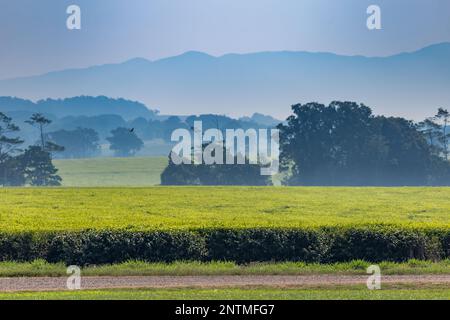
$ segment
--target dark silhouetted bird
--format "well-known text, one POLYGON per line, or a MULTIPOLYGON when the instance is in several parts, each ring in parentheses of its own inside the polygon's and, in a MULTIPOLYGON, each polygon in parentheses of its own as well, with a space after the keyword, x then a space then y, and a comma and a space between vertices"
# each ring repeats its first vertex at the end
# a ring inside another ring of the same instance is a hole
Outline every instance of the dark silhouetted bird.
POLYGON ((131 132, 129 133, 133 133, 135 129, 133 128, 129 130, 131 132))

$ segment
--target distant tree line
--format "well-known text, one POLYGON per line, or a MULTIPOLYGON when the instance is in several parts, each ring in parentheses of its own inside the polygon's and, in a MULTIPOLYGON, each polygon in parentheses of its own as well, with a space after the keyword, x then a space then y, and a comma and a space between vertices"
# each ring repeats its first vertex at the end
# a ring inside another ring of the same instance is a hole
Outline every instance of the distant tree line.
MULTIPOLYGON (((232 164, 223 165, 219 164, 206 164, 204 157, 201 164, 194 165, 192 164, 175 164, 171 156, 169 156, 169 164, 161 175, 161 185, 202 185, 206 186, 223 185, 238 185, 261 186, 267 186, 272 184, 270 177, 261 175, 261 165, 255 164, 249 164, 248 158, 246 158, 246 164, 237 164, 237 156, 232 154, 226 149, 223 144, 217 146, 222 149, 221 157, 222 163, 226 163, 226 159, 230 157, 234 159, 232 164)), ((202 147, 203 152, 208 146, 206 143, 202 147)), ((217 149, 211 154, 215 158, 217 149)))
MULTIPOLYGON (((266 126, 257 124, 253 122, 233 119, 225 116, 215 115, 190 116, 183 120, 179 117, 175 116, 171 116, 164 120, 147 120, 143 118, 138 118, 130 122, 116 121, 117 116, 109 115, 94 117, 85 117, 83 120, 67 123, 68 119, 61 119, 60 121, 66 124, 68 128, 55 130, 48 133, 47 136, 49 140, 66 147, 63 152, 59 152, 54 155, 57 158, 63 158, 67 159, 96 157, 101 155, 101 144, 109 144, 110 150, 114 152, 114 156, 121 157, 128 157, 136 155, 144 146, 144 141, 159 140, 171 145, 171 135, 174 130, 183 128, 189 130, 193 125, 194 121, 202 121, 203 127, 203 131, 212 128, 223 130, 228 129, 241 128, 245 130, 249 128, 266 128, 266 126), (78 126, 75 128, 71 128, 75 122, 78 126), (100 128, 99 132, 96 128, 100 128)), ((55 128, 52 124, 49 128, 55 128)))
MULTIPOLYGON (((87 158, 96 157, 101 154, 101 150, 99 134, 94 129, 77 127, 75 130, 60 130, 47 134, 48 139, 59 145, 63 145, 65 146, 64 150, 57 155, 58 158, 87 158)), ((144 142, 136 135, 133 128, 118 127, 110 132, 110 136, 105 139, 110 143, 109 149, 113 151, 115 156, 120 157, 130 157, 135 155, 144 146, 144 142)))
POLYGON ((293 115, 288 118, 286 124, 279 125, 281 146, 281 161, 284 171, 289 173, 284 181, 286 185, 363 186, 405 186, 450 185, 450 163, 448 159, 448 147, 449 133, 447 129, 450 118, 448 111, 440 108, 436 117, 417 124, 401 118, 374 116, 370 108, 364 105, 351 102, 333 102, 327 106, 318 103, 298 104, 292 107, 293 115))
MULTIPOLYGON (((284 185, 323 186, 450 186, 449 138, 450 115, 446 109, 439 109, 435 116, 417 124, 403 118, 375 116, 370 108, 362 104, 335 101, 328 105, 316 103, 299 104, 292 106, 293 115, 287 118, 286 122, 278 125, 280 132, 280 160, 284 185)), ((210 184, 223 185, 259 185, 271 184, 266 181, 261 183, 260 172, 250 165, 236 165, 229 168, 225 165, 209 166, 205 164, 176 166, 172 164, 169 156, 169 166, 161 176, 163 184, 175 185, 210 184)))
POLYGON ((59 153, 59 157, 64 158, 88 158, 98 156, 100 153, 99 134, 93 129, 79 127, 74 130, 60 130, 52 132, 47 135, 49 140, 53 141, 57 144, 66 146, 63 152, 59 153))
MULTIPOLYGON (((239 119, 233 119, 229 117, 217 115, 208 115, 181 117, 175 116, 160 116, 157 111, 150 110, 140 103, 121 99, 112 99, 105 97, 77 97, 59 100, 48 99, 36 102, 10 97, 0 97, 0 110, 9 117, 13 118, 16 123, 23 123, 35 113, 40 113, 52 122, 47 128, 47 132, 68 131, 74 131, 80 128, 94 129, 98 134, 100 144, 108 143, 107 138, 111 136, 111 131, 120 128, 133 128, 137 136, 144 141, 159 140, 155 143, 170 145, 171 141, 170 137, 173 130, 180 128, 189 128, 195 120, 202 120, 206 128, 216 126, 218 121, 223 128, 233 129, 237 128, 248 129, 246 128, 272 127, 278 124, 277 120, 267 116, 256 114, 251 117, 246 117, 239 119)), ((21 135, 25 145, 34 143, 36 129, 24 123, 21 127, 21 135)), ((56 154, 58 158, 73 157, 72 151, 66 150, 65 152, 56 154)))
MULTIPOLYGON (((280 160, 284 185, 363 186, 427 186, 450 185, 450 113, 441 107, 436 115, 419 123, 396 117, 375 116, 370 108, 362 104, 335 101, 328 105, 316 103, 299 104, 292 106, 293 114, 283 123, 278 125, 280 132, 280 160)), ((51 186, 60 184, 61 179, 51 161, 53 157, 76 158, 94 157, 100 154, 101 136, 96 130, 80 126, 74 129, 65 129, 48 132, 53 120, 39 113, 32 114, 25 122, 39 135, 37 141, 27 147, 19 133, 20 129, 8 115, 0 112, 0 185, 6 186, 29 185, 51 186)), ((191 129, 194 121, 202 120, 204 130, 215 128, 220 130, 238 128, 253 128, 252 123, 215 115, 204 115, 199 117, 192 116, 182 120, 178 117, 170 117, 163 121, 136 119, 131 126, 115 126, 105 138, 115 156, 126 157, 133 156, 145 146, 141 136, 146 134, 141 130, 148 127, 150 122, 164 124, 160 129, 164 136, 170 136, 173 130, 181 128, 191 129)), ((169 165, 162 175, 162 183, 172 185, 271 185, 271 180, 260 176, 260 165, 174 165, 169 157, 169 165)))
MULTIPOLYGON (((0 112, 0 186, 20 186, 24 185, 39 186, 59 186, 62 180, 52 162, 52 158, 85 158, 98 156, 100 152, 99 135, 94 129, 78 127, 74 130, 59 130, 51 133, 45 132, 53 121, 37 112, 24 122, 37 129, 38 140, 24 149, 24 140, 19 136, 20 128, 14 123, 12 118, 0 112)), ((110 142, 110 149, 118 156, 132 156, 143 147, 143 142, 136 134, 133 129, 119 127, 111 131, 111 136, 106 139, 110 142)))

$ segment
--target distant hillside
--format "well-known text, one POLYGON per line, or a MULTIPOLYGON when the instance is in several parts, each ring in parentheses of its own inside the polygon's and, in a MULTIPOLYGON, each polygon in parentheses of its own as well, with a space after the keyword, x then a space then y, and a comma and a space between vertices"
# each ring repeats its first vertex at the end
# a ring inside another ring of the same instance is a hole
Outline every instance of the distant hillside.
POLYGON ((29 113, 38 112, 50 115, 59 118, 70 116, 96 116, 108 114, 119 116, 126 120, 129 120, 141 117, 148 119, 156 118, 156 112, 148 109, 144 104, 138 102, 121 99, 113 99, 102 96, 95 97, 85 96, 55 100, 51 99, 41 100, 35 103, 31 101, 12 97, 0 97, 0 111, 5 112, 16 112, 29 113))
MULTIPOLYGON (((135 59, 119 64, 111 64, 81 69, 60 71, 32 77, 0 81, 0 95, 19 96, 35 100, 49 97, 60 98, 82 95, 106 95, 112 97, 124 97, 142 102, 150 106, 157 106, 166 114, 206 114, 210 113, 240 115, 257 112, 271 115, 284 120, 290 112, 290 105, 300 102, 317 101, 327 103, 333 100, 349 100, 364 103, 374 108, 375 113, 402 116, 418 120, 433 115, 437 107, 450 107, 450 42, 431 46, 412 53, 404 53, 388 57, 343 56, 327 53, 289 52, 265 52, 249 54, 232 54, 216 57, 197 52, 189 52, 182 55, 152 62, 144 59, 135 59)), ((104 107, 115 109, 117 114, 131 119, 138 114, 149 116, 143 105, 122 103, 115 99, 113 104, 105 102, 104 107), (129 105, 133 105, 136 113, 131 113, 129 105)), ((53 113, 59 108, 58 99, 45 103, 53 113)), ((80 114, 93 113, 92 104, 87 103, 90 107, 80 109, 80 114)), ((79 107, 75 100, 71 105, 79 107)))
MULTIPOLYGON (((61 100, 54 100, 50 99, 34 102, 24 99, 9 97, 0 97, 0 112, 6 113, 20 128, 19 136, 25 140, 25 146, 36 143, 38 135, 37 129, 27 123, 33 113, 38 112, 42 113, 53 122, 46 128, 46 132, 50 133, 62 130, 70 131, 79 128, 88 128, 93 129, 99 134, 100 144, 107 144, 106 138, 111 135, 111 131, 119 127, 134 128, 136 134, 146 142, 144 150, 138 153, 142 156, 149 155, 167 156, 171 148, 171 135, 174 130, 181 128, 191 129, 195 121, 202 121, 204 130, 211 128, 218 128, 222 130, 242 128, 244 129, 273 127, 273 125, 255 121, 263 119, 267 122, 271 117, 260 114, 247 119, 235 119, 222 115, 207 114, 203 115, 193 115, 180 117, 174 116, 160 116, 155 112, 147 109, 143 104, 122 99, 112 99, 105 97, 79 97, 61 100)), ((101 155, 110 155, 105 148, 101 155)))

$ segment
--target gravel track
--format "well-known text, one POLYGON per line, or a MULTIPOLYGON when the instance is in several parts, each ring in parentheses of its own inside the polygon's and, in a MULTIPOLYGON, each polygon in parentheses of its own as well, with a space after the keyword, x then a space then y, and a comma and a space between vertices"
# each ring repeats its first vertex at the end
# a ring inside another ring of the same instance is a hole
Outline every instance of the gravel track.
MULTIPOLYGON (((122 276, 114 277, 108 276, 99 277, 95 276, 91 277, 81 277, 81 289, 156 288, 215 288, 238 287, 253 287, 257 286, 276 287, 300 287, 351 285, 365 284, 369 276, 331 275, 285 276, 266 275, 264 276, 122 276)), ((0 292, 33 291, 52 291, 67 290, 67 278, 59 277, 21 277, 17 278, 0 278, 0 292)), ((432 285, 448 285, 450 289, 450 275, 403 275, 399 276, 382 276, 381 280, 383 284, 432 285)))

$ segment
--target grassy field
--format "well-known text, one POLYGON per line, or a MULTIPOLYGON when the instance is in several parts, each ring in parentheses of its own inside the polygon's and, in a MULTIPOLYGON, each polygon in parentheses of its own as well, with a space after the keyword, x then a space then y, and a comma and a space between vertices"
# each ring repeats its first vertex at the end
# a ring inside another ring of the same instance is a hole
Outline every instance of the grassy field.
MULTIPOLYGON (((136 261, 131 261, 119 264, 111 265, 89 266, 81 269, 81 273, 85 276, 192 276, 235 275, 310 275, 314 274, 365 275, 367 269, 372 263, 358 260, 346 263, 326 264, 310 264, 299 262, 269 263, 254 263, 242 266, 232 262, 211 262, 207 263, 197 262, 151 263, 136 261)), ((62 263, 51 264, 41 260, 25 263, 9 262, 0 262, 0 277, 35 277, 39 276, 62 277, 67 276, 67 266, 62 263)), ((385 275, 413 275, 450 274, 450 259, 439 262, 412 260, 404 263, 382 262, 378 264, 385 275)))
MULTIPOLYGON (((115 188, 0 188, 0 232, 54 231, 72 231, 90 229, 148 230, 152 231, 209 228, 252 228, 259 227, 282 228, 299 228, 325 226, 347 226, 352 227, 375 224, 386 224, 404 227, 450 229, 450 188, 381 188, 229 187, 155 187, 140 188, 123 187, 115 188)), ((68 292, 44 292, 0 293, 0 299, 135 299, 139 300, 182 299, 204 300, 211 299, 310 299, 450 299, 450 289, 446 287, 385 287, 380 291, 369 291, 364 286, 349 287, 329 287, 305 289, 283 288, 188 289, 146 290, 104 290, 68 292)), ((117 276, 126 275, 263 275, 364 274, 369 262, 360 261, 332 264, 308 264, 299 262, 238 264, 231 262, 197 262, 149 263, 137 261, 111 265, 87 266, 82 271, 83 275, 117 276)), ((0 262, 0 277, 41 276, 66 276, 66 267, 64 263, 50 264, 42 260, 26 263, 0 262)), ((450 260, 438 262, 412 260, 405 263, 384 262, 379 264, 384 274, 450 274, 450 260)), ((118 181, 123 184, 123 177, 117 177, 118 181)), ((86 165, 86 180, 89 171, 86 165)))
POLYGON ((160 184, 160 175, 167 165, 167 157, 148 157, 146 158, 103 158, 85 159, 63 160, 53 160, 54 164, 59 170, 58 174, 63 178, 63 186, 70 187, 128 186, 151 186, 160 184))
POLYGON ((276 227, 353 226, 372 224, 388 224, 417 227, 450 227, 450 188, 316 188, 254 187, 152 187, 148 188, 57 188, 53 189, 37 188, 0 189, 0 231, 37 231, 97 229, 160 230, 228 227, 233 228, 260 227, 276 227))
POLYGON ((0 300, 18 300, 22 299, 27 300, 124 300, 130 299, 135 300, 239 300, 244 298, 248 300, 395 300, 450 300, 450 289, 446 288, 430 289, 400 289, 370 290, 361 286, 356 287, 328 289, 285 289, 270 288, 248 289, 188 289, 124 290, 69 291, 59 292, 35 292, 13 293, 0 293, 0 300))

